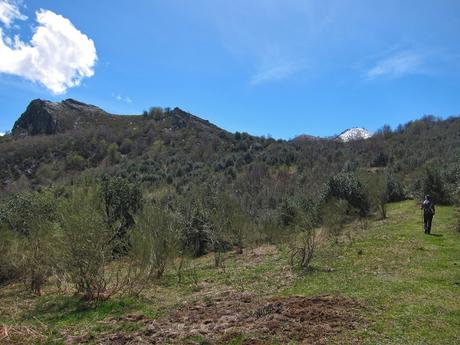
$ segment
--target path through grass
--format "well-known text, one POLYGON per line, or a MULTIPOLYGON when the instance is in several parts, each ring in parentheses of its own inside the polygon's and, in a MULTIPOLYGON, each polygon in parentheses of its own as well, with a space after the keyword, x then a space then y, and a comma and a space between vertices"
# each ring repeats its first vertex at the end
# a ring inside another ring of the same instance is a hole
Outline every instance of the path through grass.
POLYGON ((333 267, 333 272, 316 271, 297 280, 292 287, 285 290, 285 294, 315 295, 325 293, 333 293, 355 298, 368 306, 368 317, 372 322, 366 331, 360 331, 359 337, 367 344, 460 344, 460 235, 455 231, 456 215, 452 207, 438 207, 433 226, 433 236, 423 234, 420 211, 412 200, 389 205, 389 216, 387 220, 371 223, 370 228, 362 233, 351 244, 325 249, 321 252, 316 265, 333 267))

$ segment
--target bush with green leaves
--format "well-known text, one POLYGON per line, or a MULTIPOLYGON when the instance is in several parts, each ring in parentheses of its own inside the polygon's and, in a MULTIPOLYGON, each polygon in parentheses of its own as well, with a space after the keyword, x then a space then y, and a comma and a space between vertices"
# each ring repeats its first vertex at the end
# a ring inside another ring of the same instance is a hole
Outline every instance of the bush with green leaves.
POLYGON ((141 209, 142 203, 142 193, 139 184, 131 182, 126 179, 119 177, 114 177, 104 176, 100 182, 99 192, 103 203, 103 209, 108 227, 117 235, 118 247, 114 247, 114 251, 119 254, 126 253, 128 244, 127 239, 128 230, 135 224, 134 215, 141 209))
POLYGON ((365 187, 355 174, 351 173, 340 173, 329 178, 328 182, 326 184, 326 188, 324 194, 324 199, 326 202, 332 198, 346 200, 352 208, 358 209, 360 217, 364 217, 368 215, 370 210, 370 202, 365 187))
POLYGON ((130 153, 133 148, 134 144, 132 140, 128 138, 125 138, 122 142, 119 148, 120 153, 125 154, 126 154, 130 153))
POLYGON ((23 273, 17 263, 17 255, 22 249, 17 240, 18 235, 9 230, 5 229, 4 227, 0 227, 0 239, 1 237, 0 246, 0 286, 4 284, 20 278, 23 273))
POLYGON ((293 234, 289 243, 289 259, 290 265, 305 271, 309 269, 319 242, 318 231, 315 220, 308 214, 300 210, 297 214, 296 220, 292 227, 292 234, 293 234))
POLYGON ((388 202, 396 202, 406 200, 407 198, 406 192, 404 187, 399 179, 394 175, 390 173, 386 173, 386 179, 388 198, 388 202))
POLYGON ((171 212, 159 205, 150 204, 144 207, 142 211, 136 218, 136 224, 130 235, 130 241, 129 258, 145 268, 148 277, 153 277, 160 278, 165 271, 168 265, 172 263, 179 254, 180 244, 179 239, 180 237, 178 224, 177 220, 171 212))
POLYGON ((293 224, 295 221, 298 214, 298 205, 295 204, 295 201, 290 198, 288 199, 285 198, 281 203, 279 207, 279 225, 282 227, 287 227, 293 224))
POLYGON ((443 177, 440 172, 436 169, 431 169, 427 168, 423 173, 422 177, 416 182, 415 187, 415 191, 419 199, 423 199, 424 195, 430 195, 433 201, 437 204, 448 205, 452 205, 452 196, 443 177))
POLYGON ((210 239, 213 250, 215 253, 215 265, 219 266, 221 262, 221 253, 235 246, 238 254, 242 254, 248 226, 249 222, 242 208, 240 203, 236 197, 230 193, 225 191, 221 191, 214 196, 212 203, 210 206, 210 220, 211 224, 210 233, 210 239))
MULTIPOLYGON (((150 272, 150 264, 143 259, 143 252, 138 251, 138 242, 134 241, 134 249, 122 257, 114 256, 115 249, 125 245, 125 238, 121 239, 117 230, 118 226, 112 222, 110 227, 104 210, 105 205, 93 186, 75 188, 67 199, 60 204, 59 217, 61 257, 58 272, 62 274, 61 280, 71 282, 75 287, 77 292, 86 300, 104 300, 116 294, 137 293, 144 287, 150 272)), ((120 224, 122 219, 117 219, 120 224)))
POLYGON ((250 236, 252 241, 257 244, 264 243, 276 244, 284 241, 287 234, 285 231, 280 231, 279 220, 279 215, 278 210, 268 210, 261 214, 257 224, 249 223, 250 227, 252 231, 248 231, 248 237, 250 236))
POLYGON ((204 255, 210 250, 211 238, 210 233, 211 225, 207 208, 203 204, 201 197, 195 193, 191 193, 188 197, 180 198, 176 206, 176 212, 178 219, 180 229, 180 233, 182 252, 185 255, 190 255, 193 257, 198 257, 204 255))
POLYGON ((55 198, 57 197, 52 189, 45 189, 35 192, 26 192, 14 194, 3 202, 0 206, 0 222, 8 229, 19 234, 26 236, 32 231, 37 221, 52 221, 56 215, 56 205, 55 198))
POLYGON ((373 210, 376 211, 380 219, 384 219, 387 217, 386 206, 389 201, 389 197, 388 180, 387 174, 383 171, 379 171, 375 172, 371 172, 364 177, 366 182, 367 191, 371 205, 373 210))
POLYGON ((33 293, 40 295, 42 287, 52 272, 54 263, 56 259, 55 231, 53 222, 56 217, 56 196, 53 190, 48 189, 38 192, 32 192, 16 194, 0 206, 0 218, 2 226, 2 230, 5 241, 2 246, 5 251, 2 256, 4 278, 21 279, 25 281, 33 293))
POLYGON ((107 155, 108 163, 112 165, 119 163, 121 160, 121 156, 120 154, 118 145, 115 143, 113 143, 109 145, 107 149, 107 155))
POLYGON ((68 170, 81 171, 85 169, 87 164, 86 160, 80 155, 76 153, 75 153, 66 157, 65 162, 65 169, 68 170))
POLYGON ((330 198, 327 202, 322 205, 321 213, 323 226, 326 230, 328 235, 333 238, 336 243, 338 242, 341 235, 346 224, 351 221, 352 216, 350 216, 350 206, 346 200, 334 198, 330 198))
POLYGON ((65 275, 65 279, 74 285, 77 291, 87 300, 97 300, 107 298, 111 294, 109 283, 107 268, 112 259, 112 250, 117 244, 118 238, 107 224, 100 201, 94 191, 76 189, 71 192, 70 197, 61 204, 59 222, 62 235, 62 264, 61 271, 65 275))
POLYGON ((22 247, 18 262, 23 271, 26 272, 31 291, 40 296, 42 287, 52 273, 55 266, 56 260, 58 260, 58 252, 59 248, 56 245, 56 234, 53 222, 37 220, 28 235, 20 240, 22 247))

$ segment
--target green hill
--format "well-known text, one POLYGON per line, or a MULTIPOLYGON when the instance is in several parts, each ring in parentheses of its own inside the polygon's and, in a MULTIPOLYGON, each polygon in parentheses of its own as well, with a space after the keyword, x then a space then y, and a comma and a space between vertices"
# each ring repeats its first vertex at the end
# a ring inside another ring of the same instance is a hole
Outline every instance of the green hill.
MULTIPOLYGON (((355 171, 373 169, 386 169, 402 181, 410 195, 417 187, 417 181, 426 168, 434 168, 441 171, 446 183, 453 183, 460 145, 460 120, 457 116, 444 120, 430 116, 402 125, 392 130, 386 125, 370 139, 344 143, 331 139, 324 139, 305 136, 291 140, 276 140, 238 132, 231 133, 178 108, 170 109, 153 108, 141 115, 111 115, 99 108, 70 99, 59 103, 39 100, 33 100, 15 124, 11 134, 0 138, 0 189, 2 196, 22 190, 35 189, 52 184, 67 183, 83 173, 98 175, 107 174, 121 176, 141 183, 146 189, 155 189, 168 184, 180 192, 189 186, 211 181, 229 186, 241 180, 248 181, 248 175, 257 174, 262 185, 274 185, 284 178, 289 178, 291 188, 278 194, 291 193, 307 183, 313 193, 319 192, 323 183, 331 176, 341 171, 355 171)), ((273 197, 278 205, 282 195, 277 195, 273 197)))
POLYGON ((182 344, 295 344, 299 343, 332 344, 460 344, 460 235, 455 229, 457 216, 453 207, 438 207, 431 236, 422 233, 420 210, 412 200, 388 205, 388 219, 350 224, 338 242, 322 241, 319 246, 310 271, 306 273, 289 268, 285 246, 265 245, 246 250, 243 255, 225 254, 224 264, 220 269, 213 268, 213 257, 209 255, 187 262, 180 281, 173 268, 137 298, 114 299, 90 305, 71 295, 62 285, 58 292, 54 284, 48 284, 42 297, 33 297, 20 285, 11 285, 0 289, 0 343, 8 344, 43 343, 166 343, 170 341, 182 344))

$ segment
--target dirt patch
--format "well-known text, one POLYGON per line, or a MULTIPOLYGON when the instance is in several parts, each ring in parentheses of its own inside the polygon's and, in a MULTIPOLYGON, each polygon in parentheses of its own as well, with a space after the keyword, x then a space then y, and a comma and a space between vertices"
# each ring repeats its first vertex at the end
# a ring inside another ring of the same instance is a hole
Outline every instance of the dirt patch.
MULTIPOLYGON (((346 330, 356 329, 366 324, 360 316, 363 307, 352 300, 337 296, 325 295, 311 298, 301 297, 275 297, 267 299, 257 299, 254 294, 244 293, 230 293, 218 297, 203 300, 180 308, 172 312, 169 316, 155 320, 149 320, 136 317, 136 322, 143 322, 145 326, 142 331, 130 335, 122 334, 105 335, 101 338, 97 339, 97 343, 136 344, 163 344, 167 343, 192 344, 221 344, 239 335, 250 337, 242 344, 265 344, 264 340, 277 339, 283 342, 296 341, 306 344, 324 344, 326 340, 346 330)), ((133 317, 122 317, 112 321, 126 321, 133 317)))
POLYGON ((245 255, 247 262, 250 262, 251 264, 256 263, 262 263, 266 261, 267 257, 278 257, 279 254, 277 249, 276 246, 270 245, 264 245, 266 246, 261 246, 247 251, 245 255))

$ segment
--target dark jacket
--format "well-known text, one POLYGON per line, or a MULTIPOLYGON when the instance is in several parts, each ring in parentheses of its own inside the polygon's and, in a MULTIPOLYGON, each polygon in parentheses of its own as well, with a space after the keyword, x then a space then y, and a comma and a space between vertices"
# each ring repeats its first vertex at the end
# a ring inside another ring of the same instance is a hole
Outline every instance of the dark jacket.
POLYGON ((429 200, 424 200, 422 204, 421 205, 421 209, 423 209, 424 215, 434 215, 435 213, 435 206, 433 202, 429 200))

